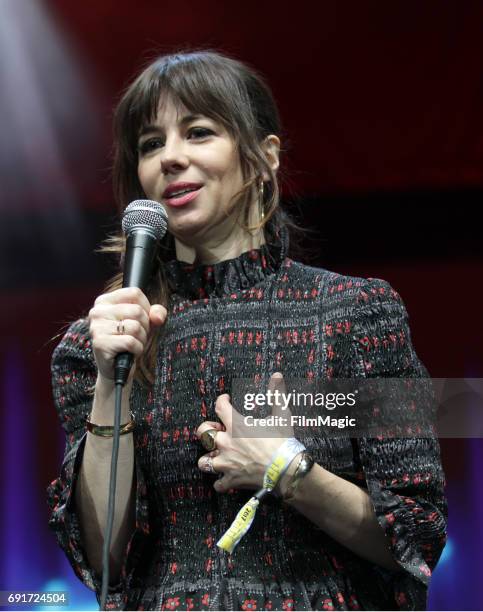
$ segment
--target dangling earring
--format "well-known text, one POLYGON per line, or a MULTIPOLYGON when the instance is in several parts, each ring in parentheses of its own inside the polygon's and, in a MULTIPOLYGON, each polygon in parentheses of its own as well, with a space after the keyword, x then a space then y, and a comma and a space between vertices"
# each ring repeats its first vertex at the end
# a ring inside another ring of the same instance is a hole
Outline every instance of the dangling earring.
POLYGON ((263 223, 264 221, 265 216, 264 211, 264 184, 263 180, 261 180, 259 190, 259 197, 258 202, 259 212, 260 222, 263 223))

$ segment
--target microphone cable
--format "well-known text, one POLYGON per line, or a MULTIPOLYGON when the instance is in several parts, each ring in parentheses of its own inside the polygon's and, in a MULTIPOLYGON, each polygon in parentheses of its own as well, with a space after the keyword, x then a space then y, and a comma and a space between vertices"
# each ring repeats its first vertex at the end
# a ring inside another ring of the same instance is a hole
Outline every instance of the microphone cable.
POLYGON ((115 406, 112 453, 111 459, 109 489, 107 517, 104 536, 102 556, 102 583, 100 601, 100 611, 106 610, 106 602, 109 584, 109 567, 110 551, 114 518, 115 514, 115 501, 117 478, 117 468, 120 438, 120 428, 123 384, 116 382, 115 387, 115 406))
MULTIPOLYGON (((137 287, 143 290, 148 286, 160 241, 166 233, 168 217, 165 208, 158 202, 151 200, 135 200, 128 205, 123 213, 122 228, 126 236, 126 246, 124 262, 123 287, 137 287)), ((109 584, 109 571, 110 549, 115 512, 115 501, 117 478, 117 467, 119 448, 120 427, 122 403, 122 392, 133 363, 133 355, 128 352, 122 352, 116 356, 114 381, 115 385, 115 406, 112 453, 111 460, 107 516, 104 536, 102 556, 102 581, 100 601, 100 610, 105 610, 109 584)))

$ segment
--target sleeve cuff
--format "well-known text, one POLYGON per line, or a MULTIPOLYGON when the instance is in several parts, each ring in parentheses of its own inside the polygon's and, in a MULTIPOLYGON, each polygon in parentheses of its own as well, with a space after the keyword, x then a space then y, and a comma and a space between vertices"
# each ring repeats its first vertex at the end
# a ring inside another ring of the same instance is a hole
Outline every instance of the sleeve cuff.
MULTIPOLYGON (((74 492, 82 461, 87 432, 74 444, 64 458, 60 477, 53 481, 48 488, 48 496, 51 513, 49 524, 50 528, 55 532, 58 543, 65 553, 75 573, 84 584, 99 595, 101 588, 102 578, 90 565, 82 545, 80 525, 74 502, 74 492)), ((144 475, 137 460, 135 464, 136 484, 135 513, 135 529, 128 543, 121 569, 121 578, 118 584, 109 586, 109 602, 119 604, 130 583, 136 568, 149 542, 150 529, 149 524, 149 511, 147 491, 144 475)))
MULTIPOLYGON (((378 567, 378 571, 386 584, 392 591, 400 610, 426 609, 426 599, 430 578, 446 542, 446 507, 440 491, 441 484, 438 473, 410 473, 388 475, 389 480, 379 478, 367 464, 364 470, 366 476, 367 490, 371 500, 377 520, 386 536, 389 548, 395 561, 401 568, 402 572, 395 572, 378 567)), ((388 456, 396 456, 401 453, 403 444, 408 441, 396 440, 380 442, 388 456), (394 442, 394 449, 389 449, 390 444, 394 442)), ((435 441, 413 439, 413 443, 421 442, 420 454, 434 451, 435 441)))

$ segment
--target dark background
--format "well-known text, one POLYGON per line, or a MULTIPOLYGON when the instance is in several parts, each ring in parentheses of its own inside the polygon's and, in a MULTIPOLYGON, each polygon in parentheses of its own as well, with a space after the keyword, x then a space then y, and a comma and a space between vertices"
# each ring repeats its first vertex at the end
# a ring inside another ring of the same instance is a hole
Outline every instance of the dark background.
MULTIPOLYGON (((115 266, 93 250, 118 223, 110 185, 111 114, 114 104, 129 81, 147 61, 164 52, 196 47, 221 49, 252 65, 266 76, 278 102, 285 131, 282 162, 286 176, 282 197, 298 220, 315 233, 306 243, 313 255, 309 263, 350 275, 386 278, 401 295, 409 312, 413 343, 433 377, 483 377, 482 281, 483 259, 481 216, 483 189, 483 4, 479 2, 323 2, 316 8, 309 3, 187 1, 182 3, 43 0, 3 0, 0 6, 0 276, 1 386, 4 427, 2 433, 3 560, 0 575, 0 589, 69 588, 74 609, 95 607, 95 599, 72 574, 46 525, 45 486, 58 475, 64 442, 51 399, 49 360, 62 326, 88 310, 115 266)), ((442 440, 450 506, 449 543, 434 576, 430 596, 431 609, 480 609, 483 605, 479 581, 483 567, 483 492, 479 475, 483 461, 482 440, 442 440)))

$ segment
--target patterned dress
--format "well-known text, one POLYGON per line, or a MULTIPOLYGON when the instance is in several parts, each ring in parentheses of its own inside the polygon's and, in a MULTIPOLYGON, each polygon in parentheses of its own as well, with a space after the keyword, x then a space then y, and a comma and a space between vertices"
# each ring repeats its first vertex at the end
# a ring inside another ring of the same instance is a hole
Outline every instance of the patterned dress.
MULTIPOLYGON (((203 420, 217 420, 214 408, 217 396, 229 392, 236 377, 267 381, 273 372, 281 371, 285 378, 312 379, 429 376, 413 350, 405 307, 398 293, 384 280, 350 277, 299 263, 287 257, 288 233, 282 227, 275 242, 214 265, 193 265, 173 260, 165 267, 173 290, 159 347, 155 383, 150 389, 134 383, 130 400, 135 422, 136 526, 127 548, 119 585, 109 588, 109 609, 148 610, 327 610, 425 609, 428 581, 444 547, 446 535, 446 506, 438 440, 433 438, 331 439, 322 436, 301 439, 318 463, 330 471, 366 489, 400 571, 392 572, 365 560, 343 546, 294 509, 273 496, 261 504, 250 530, 231 555, 215 546, 249 496, 247 489, 218 494, 212 487, 217 476, 200 472, 196 463, 204 451, 194 433, 203 420)), ((100 578, 90 566, 82 545, 73 489, 81 465, 96 369, 86 320, 74 322, 54 352, 52 364, 54 401, 67 441, 60 476, 49 485, 50 523, 77 576, 100 596, 100 578)))

